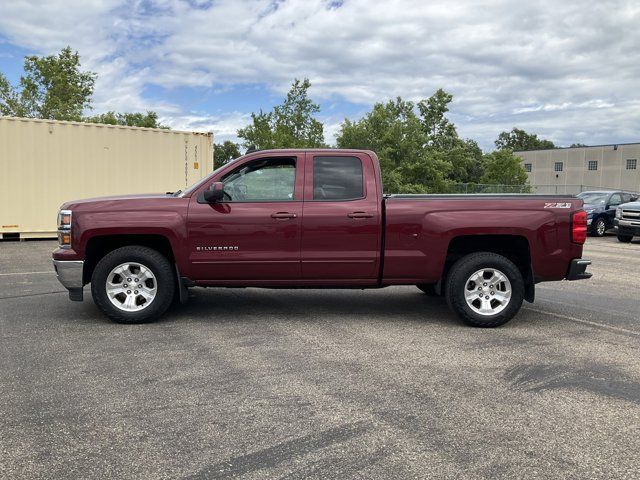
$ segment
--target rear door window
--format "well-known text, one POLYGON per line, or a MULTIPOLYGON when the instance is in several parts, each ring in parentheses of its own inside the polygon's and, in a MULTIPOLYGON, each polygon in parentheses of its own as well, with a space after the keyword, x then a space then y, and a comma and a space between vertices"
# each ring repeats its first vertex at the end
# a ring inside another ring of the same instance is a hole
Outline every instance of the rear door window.
POLYGON ((362 163, 360 159, 356 157, 334 156, 321 156, 313 158, 313 199, 320 201, 341 201, 358 199, 364 197, 364 188, 362 163))

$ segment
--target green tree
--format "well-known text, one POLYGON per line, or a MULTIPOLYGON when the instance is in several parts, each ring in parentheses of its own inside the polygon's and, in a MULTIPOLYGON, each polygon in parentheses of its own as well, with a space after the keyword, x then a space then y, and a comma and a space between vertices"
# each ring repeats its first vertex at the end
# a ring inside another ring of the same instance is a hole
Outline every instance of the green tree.
POLYGON ((417 103, 424 134, 427 136, 426 148, 439 153, 439 157, 450 163, 451 167, 447 174, 447 179, 453 182, 460 183, 478 182, 483 173, 483 154, 475 141, 460 139, 454 124, 445 116, 449 109, 449 104, 453 100, 453 96, 442 89, 438 89, 432 96, 417 103))
POLYGON ((417 105, 420 113, 423 130, 427 138, 427 145, 438 150, 444 150, 459 146, 461 141, 458 135, 454 124, 447 119, 445 115, 449 110, 448 105, 452 100, 453 96, 442 89, 438 89, 429 99, 421 100, 417 105))
POLYGON ((95 73, 81 70, 78 52, 72 51, 70 47, 66 47, 57 55, 51 55, 42 57, 32 56, 25 57, 24 66, 24 73, 21 77, 18 86, 12 87, 4 76, 0 74, 0 110, 3 115, 62 120, 81 120, 84 109, 89 107, 96 77, 95 73))
POLYGON ((214 151, 214 163, 215 167, 219 167, 240 156, 241 154, 239 149, 239 145, 233 142, 227 140, 220 144, 215 144, 214 151))
POLYGON ((523 151, 545 149, 551 149, 555 148, 554 143, 548 140, 538 138, 537 134, 530 134, 523 130, 514 127, 510 132, 501 132, 495 142, 496 147, 501 150, 506 149, 513 151, 523 151))
POLYGON ((459 140, 455 145, 448 149, 442 151, 446 159, 451 163, 452 167, 447 176, 450 181, 457 183, 475 183, 479 182, 484 173, 484 168, 485 158, 481 150, 475 141, 467 139, 468 140, 459 140))
POLYGON ((148 111, 145 113, 117 113, 113 111, 108 111, 108 112, 83 119, 87 122, 126 126, 130 126, 150 128, 156 128, 169 129, 169 127, 161 124, 159 121, 157 112, 152 111, 148 111))
POLYGON ((24 117, 26 112, 22 108, 19 95, 11 85, 5 76, 0 72, 0 115, 7 116, 13 116, 24 117))
POLYGON ((570 148, 576 148, 583 147, 587 147, 587 145, 586 144, 578 143, 574 143, 570 145, 570 148))
POLYGON ((446 191, 446 182, 445 176, 452 166, 443 154, 427 148, 427 138, 420 120, 415 112, 415 105, 398 97, 396 100, 375 104, 370 112, 356 122, 346 119, 342 124, 336 141, 339 148, 350 148, 369 149, 375 151, 379 156, 382 172, 385 192, 402 193, 421 193, 446 191))
POLYGON ((527 175, 521 163, 521 159, 515 155, 508 149, 502 149, 485 155, 485 172, 481 180, 482 183, 491 184, 514 185, 527 185, 527 175))
POLYGON ((94 72, 81 70, 79 53, 66 46, 59 54, 41 57, 35 56, 26 56, 24 62, 24 73, 21 77, 17 86, 12 86, 4 75, 0 73, 0 115, 61 120, 69 120, 153 128, 170 128, 159 123, 157 113, 150 111, 143 113, 118 113, 111 111, 99 115, 88 117, 83 116, 84 111, 91 108, 91 102, 96 76, 94 72))
POLYGON ((238 130, 238 137, 243 139, 244 147, 255 147, 259 149, 282 148, 314 148, 326 146, 324 142, 323 124, 313 117, 320 111, 319 105, 314 103, 308 96, 308 90, 312 84, 306 78, 302 81, 295 79, 283 103, 274 107, 272 111, 266 113, 261 110, 258 114, 252 113, 252 123, 246 127, 238 130))

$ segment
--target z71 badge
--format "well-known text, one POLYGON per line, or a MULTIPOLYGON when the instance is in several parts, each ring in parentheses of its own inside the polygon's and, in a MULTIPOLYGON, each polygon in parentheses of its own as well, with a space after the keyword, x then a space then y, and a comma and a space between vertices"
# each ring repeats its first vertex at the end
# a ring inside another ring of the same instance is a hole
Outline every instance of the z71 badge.
POLYGON ((552 208, 567 209, 571 208, 572 203, 569 202, 565 203, 546 203, 544 204, 544 208, 552 208))

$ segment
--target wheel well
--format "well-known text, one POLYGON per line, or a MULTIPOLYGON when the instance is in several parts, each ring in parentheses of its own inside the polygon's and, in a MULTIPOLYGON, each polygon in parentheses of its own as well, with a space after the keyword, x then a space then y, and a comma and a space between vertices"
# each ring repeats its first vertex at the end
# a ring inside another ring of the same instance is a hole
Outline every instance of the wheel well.
POLYGON ((442 279, 446 278, 449 270, 454 263, 459 259, 468 254, 482 251, 495 253, 503 256, 509 259, 517 266, 521 273, 525 282, 525 298, 529 301, 533 301, 533 284, 534 286, 533 273, 531 270, 531 260, 529 242, 525 237, 517 235, 469 235, 456 237, 451 240, 448 249, 442 279))
POLYGON ((96 265, 105 255, 114 250, 121 247, 133 245, 138 245, 152 248, 168 258, 171 263, 175 263, 175 259, 170 242, 167 238, 161 235, 131 234, 133 235, 113 235, 93 237, 88 242, 85 253, 85 260, 83 278, 83 284, 89 283, 96 265))

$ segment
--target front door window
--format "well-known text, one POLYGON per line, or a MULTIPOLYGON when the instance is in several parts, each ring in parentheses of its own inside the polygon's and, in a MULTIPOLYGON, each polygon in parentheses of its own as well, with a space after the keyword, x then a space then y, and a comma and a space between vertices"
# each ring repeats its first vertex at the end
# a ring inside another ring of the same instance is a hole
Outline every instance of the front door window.
POLYGON ((295 177, 295 160, 291 158, 278 158, 261 160, 244 165, 223 178, 225 196, 225 200, 231 202, 270 202, 293 201, 294 197, 295 177))

